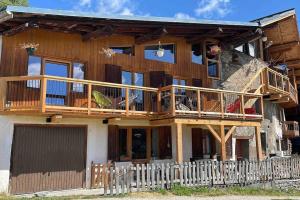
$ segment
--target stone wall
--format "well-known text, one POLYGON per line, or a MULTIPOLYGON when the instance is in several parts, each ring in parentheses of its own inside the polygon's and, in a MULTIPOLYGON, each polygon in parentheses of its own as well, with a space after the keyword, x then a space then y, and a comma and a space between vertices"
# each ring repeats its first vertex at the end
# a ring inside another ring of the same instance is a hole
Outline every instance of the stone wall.
MULTIPOLYGON (((261 68, 266 67, 266 63, 262 61, 235 50, 224 50, 221 56, 222 68, 221 75, 221 79, 214 81, 214 86, 221 89, 237 91, 242 91, 249 82, 261 68)), ((280 121, 280 106, 269 101, 264 101, 264 109, 265 117, 262 124, 262 132, 266 133, 267 148, 266 153, 267 155, 276 153, 278 151, 276 143, 276 140, 282 132, 280 121)), ((238 127, 235 132, 233 136, 235 137, 244 136, 251 136, 251 139, 249 141, 249 155, 248 160, 256 159, 256 151, 255 132, 254 128, 248 127, 238 127)), ((260 78, 256 78, 258 79, 250 86, 249 90, 258 88, 260 84, 260 78)))

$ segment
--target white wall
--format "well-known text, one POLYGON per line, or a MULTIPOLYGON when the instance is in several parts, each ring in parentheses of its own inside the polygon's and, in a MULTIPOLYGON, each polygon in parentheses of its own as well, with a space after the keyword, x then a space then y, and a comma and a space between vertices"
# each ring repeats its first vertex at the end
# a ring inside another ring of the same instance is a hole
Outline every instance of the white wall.
MULTIPOLYGON (((86 119, 82 118, 78 119, 70 118, 63 118, 61 124, 66 124, 87 125, 88 127, 87 149, 86 178, 87 187, 91 186, 90 185, 90 170, 92 161, 99 163, 105 163, 107 160, 107 125, 102 124, 102 119, 86 119)), ((0 193, 2 192, 7 193, 9 184, 10 162, 11 148, 13 135, 14 123, 27 124, 46 124, 46 117, 14 116, 0 116, 0 193)))

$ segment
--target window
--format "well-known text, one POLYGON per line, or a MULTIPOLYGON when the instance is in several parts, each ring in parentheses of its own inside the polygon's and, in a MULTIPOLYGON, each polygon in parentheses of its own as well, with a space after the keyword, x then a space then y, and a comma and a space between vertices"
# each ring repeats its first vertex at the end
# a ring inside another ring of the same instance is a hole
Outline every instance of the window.
MULTIPOLYGON (((74 63, 72 64, 73 66, 73 78, 77 79, 84 80, 84 74, 85 68, 84 64, 80 63, 74 63)), ((72 91, 77 92, 83 92, 84 90, 84 85, 80 83, 73 83, 72 86, 72 91)))
MULTIPOLYGON (((142 73, 137 73, 125 71, 122 71, 122 84, 132 85, 137 86, 144 86, 144 77, 142 73)), ((141 90, 135 90, 131 89, 129 93, 130 99, 132 99, 133 102, 129 102, 136 108, 133 109, 139 111, 143 111, 144 109, 144 92, 141 90)), ((125 100, 125 89, 122 89, 122 96, 125 100)))
POLYGON ((111 49, 116 53, 120 54, 124 54, 132 56, 134 55, 134 47, 128 46, 126 47, 110 47, 110 49, 111 49))
POLYGON ((219 76, 219 66, 218 61, 214 60, 208 60, 208 75, 209 77, 218 78, 219 76))
POLYGON ((261 132, 261 142, 262 150, 263 154, 266 154, 267 148, 267 141, 266 132, 261 132))
MULTIPOLYGON (((41 74, 41 69, 42 61, 41 57, 35 56, 29 56, 28 59, 28 73, 27 71, 28 76, 37 76, 41 74)), ((34 88, 40 88, 40 81, 38 80, 28 80, 27 83, 27 87, 34 88)))
POLYGON ((166 45, 161 45, 162 50, 163 48, 164 53, 162 57, 157 56, 157 50, 159 49, 159 45, 146 46, 144 50, 144 55, 145 59, 161 61, 162 62, 175 63, 175 45, 173 44, 164 44, 166 45))
POLYGON ((219 45, 214 42, 207 42, 206 45, 206 50, 207 50, 206 54, 208 77, 216 79, 220 78, 220 53, 221 49, 219 45))
POLYGON ((203 64, 203 56, 202 47, 201 45, 203 44, 193 44, 192 47, 192 62, 198 64, 203 64))
POLYGON ((258 41, 254 41, 249 43, 248 42, 249 54, 251 56, 257 58, 258 56, 258 50, 257 45, 258 47, 257 42, 258 41))
MULTIPOLYGON (((186 80, 178 79, 174 78, 173 81, 173 85, 187 86, 186 85, 186 80)), ((178 95, 185 95, 185 89, 180 89, 176 88, 175 90, 175 94, 178 95)))

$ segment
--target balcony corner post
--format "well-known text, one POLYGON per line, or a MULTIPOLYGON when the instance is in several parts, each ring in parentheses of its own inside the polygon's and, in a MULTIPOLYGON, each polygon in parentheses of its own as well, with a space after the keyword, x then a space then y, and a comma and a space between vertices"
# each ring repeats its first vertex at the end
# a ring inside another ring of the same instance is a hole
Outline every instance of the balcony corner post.
POLYGON ((91 113, 91 109, 92 95, 92 86, 89 82, 88 87, 88 115, 92 114, 91 113))
POLYGON ((39 80, 41 80, 40 93, 40 102, 41 112, 43 112, 43 114, 46 110, 46 99, 47 83, 47 78, 43 77, 39 80))

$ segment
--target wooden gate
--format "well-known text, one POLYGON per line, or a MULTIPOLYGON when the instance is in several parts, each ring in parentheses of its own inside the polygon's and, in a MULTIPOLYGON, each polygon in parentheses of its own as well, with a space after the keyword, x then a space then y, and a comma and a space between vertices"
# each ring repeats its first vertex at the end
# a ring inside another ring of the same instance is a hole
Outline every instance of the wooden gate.
POLYGON ((87 136, 86 131, 86 127, 80 126, 53 126, 31 125, 16 125, 14 129, 14 133, 11 160, 11 169, 10 194, 29 193, 41 191, 58 190, 78 188, 83 188, 85 185, 86 148, 86 140, 87 136))

